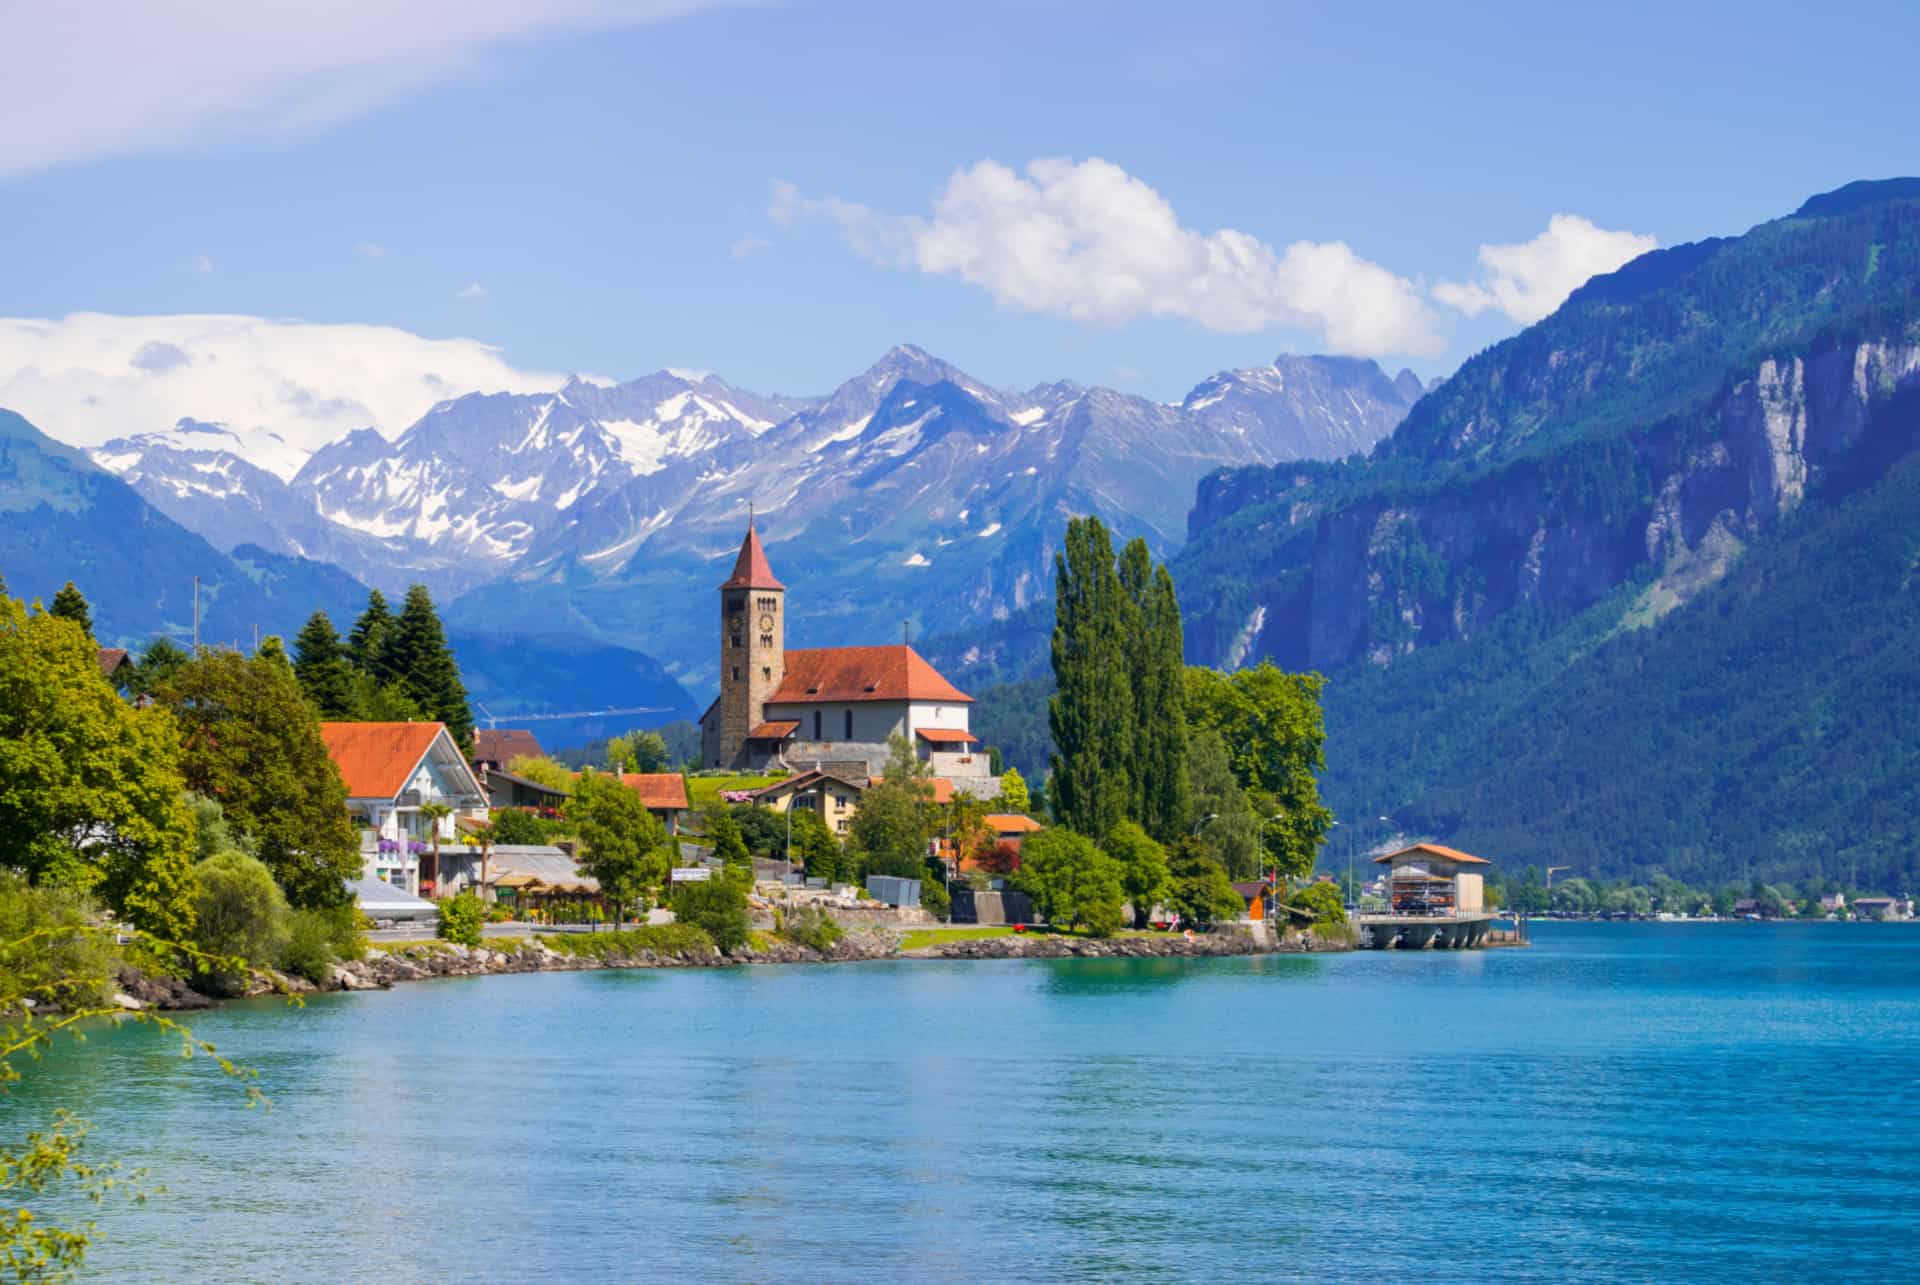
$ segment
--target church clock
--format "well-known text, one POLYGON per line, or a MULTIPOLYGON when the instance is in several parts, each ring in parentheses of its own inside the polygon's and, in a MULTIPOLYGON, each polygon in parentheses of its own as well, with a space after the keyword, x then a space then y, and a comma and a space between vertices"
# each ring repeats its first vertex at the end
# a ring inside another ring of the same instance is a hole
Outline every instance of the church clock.
POLYGON ((773 617, 769 614, 762 614, 759 618, 759 627, 762 632, 768 632, 772 630, 773 626, 773 617))

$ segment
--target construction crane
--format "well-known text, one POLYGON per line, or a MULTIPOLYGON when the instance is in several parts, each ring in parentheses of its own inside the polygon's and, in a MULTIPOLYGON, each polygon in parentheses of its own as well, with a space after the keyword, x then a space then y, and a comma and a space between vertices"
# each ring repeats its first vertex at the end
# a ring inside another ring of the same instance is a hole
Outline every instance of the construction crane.
POLYGON ((1546 892, 1549 898, 1551 894, 1553 874, 1557 871, 1564 871, 1572 868, 1568 865, 1553 866, 1551 865, 1546 868, 1546 892))
POLYGON ((479 711, 488 729, 493 730, 500 721, 512 722, 566 720, 588 718, 673 712, 669 707, 628 707, 557 713, 531 713, 501 717, 495 716, 482 704, 476 701, 475 706, 479 711))

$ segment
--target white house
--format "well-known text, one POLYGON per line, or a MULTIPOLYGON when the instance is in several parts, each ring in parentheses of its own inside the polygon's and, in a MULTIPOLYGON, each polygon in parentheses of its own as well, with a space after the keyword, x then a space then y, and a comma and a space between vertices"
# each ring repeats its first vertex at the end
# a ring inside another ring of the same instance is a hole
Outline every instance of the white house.
POLYGON ((345 723, 322 723, 322 736, 346 786, 348 811, 362 835, 364 873, 421 897, 433 894, 436 873, 431 868, 433 821, 422 809, 438 803, 453 810, 438 825, 441 846, 457 845, 456 820, 462 817, 485 820, 489 812, 486 792, 442 723, 345 723))

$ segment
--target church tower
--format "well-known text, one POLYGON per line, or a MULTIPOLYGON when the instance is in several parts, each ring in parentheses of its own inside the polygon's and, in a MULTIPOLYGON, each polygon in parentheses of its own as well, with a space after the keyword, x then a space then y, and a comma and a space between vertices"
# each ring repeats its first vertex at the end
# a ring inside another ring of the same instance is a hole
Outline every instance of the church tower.
POLYGON ((731 576, 720 586, 721 606, 720 694, 717 706, 718 743, 717 754, 722 766, 737 763, 750 732, 764 720, 764 705, 784 680, 784 587, 773 573, 751 518, 731 576))

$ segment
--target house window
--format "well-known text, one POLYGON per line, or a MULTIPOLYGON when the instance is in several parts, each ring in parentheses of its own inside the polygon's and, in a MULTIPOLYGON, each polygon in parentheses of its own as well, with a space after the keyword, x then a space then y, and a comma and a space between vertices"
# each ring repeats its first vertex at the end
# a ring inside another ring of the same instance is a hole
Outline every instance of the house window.
POLYGON ((847 832, 848 828, 848 822, 844 817, 836 821, 836 828, 838 832, 843 833, 847 832))
POLYGON ((851 741, 854 735, 853 722, 853 712, 850 708, 844 711, 844 739, 851 741))
POLYGON ((816 742, 822 739, 822 712, 816 709, 813 713, 813 738, 816 742))

